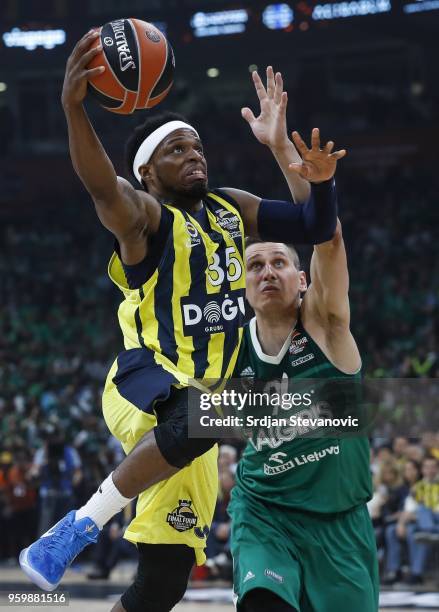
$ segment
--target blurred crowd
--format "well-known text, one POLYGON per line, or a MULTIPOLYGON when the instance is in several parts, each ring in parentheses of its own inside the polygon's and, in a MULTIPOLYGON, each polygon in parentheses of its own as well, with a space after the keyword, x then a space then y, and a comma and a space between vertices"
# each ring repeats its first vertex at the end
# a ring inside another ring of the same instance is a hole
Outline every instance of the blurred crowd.
MULTIPOLYGON (((10 215, 0 228, 0 533, 0 561, 16 560, 19 550, 72 508, 82 504, 123 456, 119 443, 109 435, 101 414, 100 397, 107 370, 122 345, 116 314, 120 296, 107 277, 106 266, 112 250, 112 237, 100 227, 86 195, 78 191, 74 198, 66 198, 53 215, 10 215)), ((400 378, 437 379, 439 372, 437 345, 439 293, 439 244, 434 233, 437 216, 438 177, 427 167, 407 164, 375 173, 339 171, 340 212, 349 258, 351 282, 352 328, 363 355, 366 378, 400 378)), ((371 463, 375 492, 369 507, 376 531, 384 581, 391 584, 401 579, 419 583, 434 561, 434 548, 439 539, 439 434, 426 430, 421 438, 373 438, 371 463)), ((209 139, 213 139, 212 162, 216 184, 239 186, 269 198, 287 197, 274 168, 265 174, 254 170, 267 153, 256 146, 244 159, 236 159, 236 153, 224 154, 230 141, 228 132, 241 133, 233 118, 220 133, 209 121, 201 129, 209 156, 209 139)), ((220 448, 220 492, 207 548, 208 560, 204 575, 229 579, 231 570, 229 543, 230 526, 227 509, 240 449, 228 443, 220 448)), ((96 557, 95 577, 106 577, 119 559, 128 553, 120 537, 128 518, 122 515, 105 530, 96 557)), ((304 268, 308 265, 310 252, 303 249, 304 268)), ((58 179, 58 193, 62 193, 62 179, 58 179)))
POLYGON ((439 543, 439 434, 427 431, 417 443, 405 437, 394 438, 391 443, 372 447, 371 466, 374 483, 374 494, 368 505, 375 530, 384 584, 391 585, 403 581, 411 585, 422 584, 429 569, 436 573, 436 581, 439 567, 437 553, 437 547, 439 543))

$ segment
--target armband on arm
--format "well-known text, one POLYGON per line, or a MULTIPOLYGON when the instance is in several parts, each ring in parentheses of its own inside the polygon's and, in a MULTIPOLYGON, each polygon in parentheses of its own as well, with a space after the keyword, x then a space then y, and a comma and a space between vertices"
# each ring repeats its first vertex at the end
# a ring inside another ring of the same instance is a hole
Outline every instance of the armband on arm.
POLYGON ((306 244, 319 244, 331 240, 335 232, 337 221, 337 198, 334 179, 320 183, 311 185, 311 197, 305 204, 299 205, 284 201, 272 200, 261 200, 258 213, 258 232, 261 239, 267 241, 306 244))

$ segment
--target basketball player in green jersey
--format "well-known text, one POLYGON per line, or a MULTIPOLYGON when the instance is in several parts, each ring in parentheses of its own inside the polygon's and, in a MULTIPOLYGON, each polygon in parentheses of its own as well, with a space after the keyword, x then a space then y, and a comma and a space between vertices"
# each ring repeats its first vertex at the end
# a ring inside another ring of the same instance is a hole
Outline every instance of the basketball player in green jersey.
MULTIPOLYGON (((107 378, 103 396, 103 412, 109 428, 122 443, 128 455, 82 508, 72 511, 20 555, 20 564, 27 575, 43 589, 54 590, 68 565, 85 546, 95 541, 102 526, 134 497, 140 494, 136 517, 128 529, 128 537, 139 544, 139 574, 114 610, 169 610, 182 595, 193 562, 201 562, 217 494, 216 440, 188 438, 187 391, 192 379, 222 379, 230 377, 236 363, 243 327, 245 279, 244 256, 244 233, 273 239, 290 237, 300 242, 317 243, 332 237, 336 222, 335 191, 329 185, 310 185, 306 179, 289 171, 288 164, 301 161, 293 143, 288 139, 285 123, 286 96, 280 75, 268 67, 266 90, 256 72, 252 75, 262 110, 257 118, 248 108, 241 111, 259 142, 270 147, 299 206, 286 202, 265 200, 238 189, 209 189, 202 141, 195 128, 175 115, 150 118, 134 132, 129 151, 129 163, 138 188, 117 175, 91 124, 83 105, 89 77, 101 69, 87 70, 87 65, 100 48, 89 49, 97 34, 91 32, 78 42, 67 63, 62 99, 68 127, 70 152, 74 168, 91 196, 101 223, 116 236, 116 251, 110 261, 109 275, 125 295, 118 312, 125 348, 116 359, 107 378), (167 581, 166 590, 158 586, 170 555, 174 570, 167 581)), ((344 151, 332 152, 333 142, 310 153, 316 184, 332 176, 344 151)))
MULTIPOLYGON (((371 496, 368 440, 364 437, 332 437, 297 438, 298 431, 290 426, 282 430, 257 428, 247 445, 237 471, 237 482, 229 509, 232 519, 231 545, 234 562, 234 589, 238 599, 238 609, 247 612, 377 612, 379 587, 375 539, 366 505, 371 496)), ((295 249, 283 243, 250 242, 246 250, 247 274, 247 299, 257 314, 245 328, 235 374, 270 381, 287 377, 293 390, 295 378, 352 380, 360 376, 361 360, 355 341, 351 333, 348 294, 348 269, 340 222, 331 241, 314 247, 311 263, 311 283, 309 288, 295 249)), ((305 143, 298 150, 305 156, 305 143)))

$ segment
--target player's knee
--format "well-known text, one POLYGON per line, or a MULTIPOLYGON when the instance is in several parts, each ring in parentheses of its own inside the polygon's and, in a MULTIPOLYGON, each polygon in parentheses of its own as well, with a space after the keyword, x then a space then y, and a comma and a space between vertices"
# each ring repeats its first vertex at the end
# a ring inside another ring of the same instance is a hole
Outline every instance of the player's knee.
POLYGON ((127 590, 122 596, 121 602, 126 612, 145 612, 146 609, 149 612, 169 612, 183 598, 187 585, 185 578, 179 584, 176 580, 172 580, 172 584, 166 583, 166 586, 161 585, 158 589, 151 589, 151 585, 147 585, 146 582, 140 583, 137 579, 127 590))
POLYGON ((157 409, 158 425, 154 428, 154 432, 157 445, 162 455, 169 464, 178 468, 182 468, 190 463, 197 457, 202 455, 213 447, 217 440, 212 438, 193 438, 189 437, 188 423, 188 396, 187 389, 178 392, 165 403, 157 409))
POLYGON ((188 438, 188 428, 177 422, 167 422, 159 425, 154 429, 157 445, 162 455, 169 464, 178 468, 182 468, 191 463, 195 458, 200 456, 212 448, 218 439, 210 439, 188 438))

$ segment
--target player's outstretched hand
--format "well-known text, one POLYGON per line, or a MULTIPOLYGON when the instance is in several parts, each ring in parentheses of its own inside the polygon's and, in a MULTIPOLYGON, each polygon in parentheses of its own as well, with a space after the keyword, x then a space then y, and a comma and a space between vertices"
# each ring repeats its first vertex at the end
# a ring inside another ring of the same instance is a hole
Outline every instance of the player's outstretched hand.
POLYGON ((311 149, 308 148, 298 132, 292 132, 292 138, 294 143, 302 158, 302 162, 289 164, 290 169, 309 181, 316 183, 322 182, 330 179, 334 176, 336 169, 337 161, 345 156, 347 152, 344 149, 333 152, 334 142, 328 141, 325 146, 321 148, 319 128, 313 128, 311 136, 311 149))
POLYGON ((106 69, 102 66, 87 70, 86 67, 95 55, 97 55, 102 49, 100 44, 96 48, 90 49, 91 45, 99 35, 99 31, 91 30, 79 40, 68 59, 66 67, 61 99, 64 108, 82 103, 87 93, 87 81, 89 77, 95 76, 101 73, 106 69))
POLYGON ((252 72, 252 78, 260 104, 260 113, 256 118, 251 109, 246 107, 241 109, 242 117, 248 122, 253 133, 259 142, 273 149, 280 148, 287 146, 289 141, 286 126, 287 93, 283 91, 283 81, 281 73, 274 74, 273 68, 270 66, 266 68, 267 80, 267 86, 265 88, 257 71, 252 72))

